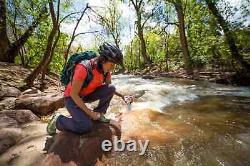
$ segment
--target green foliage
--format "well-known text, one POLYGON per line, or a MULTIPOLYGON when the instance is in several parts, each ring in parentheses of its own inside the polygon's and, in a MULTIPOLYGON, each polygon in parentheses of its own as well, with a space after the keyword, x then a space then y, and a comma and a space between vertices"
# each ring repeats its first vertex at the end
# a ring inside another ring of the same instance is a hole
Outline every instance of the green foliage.
MULTIPOLYGON (((23 50, 25 50, 24 54, 25 60, 25 65, 34 68, 38 65, 42 58, 44 54, 46 48, 48 37, 49 34, 52 28, 52 23, 50 18, 47 19, 42 21, 35 30, 33 34, 28 40, 25 44, 23 50)), ((64 64, 64 52, 66 48, 66 44, 67 44, 69 40, 69 36, 67 34, 61 33, 51 62, 49 66, 49 70, 53 72, 59 73, 62 69, 64 64)), ((40 9, 44 6, 47 1, 13 1, 13 7, 20 7, 19 11, 27 17, 33 16, 34 17, 39 13, 40 9), (27 8, 27 6, 29 7, 31 8, 27 8)), ((61 3, 61 7, 64 11, 65 10, 70 7, 69 6, 69 2, 65 1, 67 2, 61 3)), ((25 17, 23 17, 23 20, 18 20, 20 21, 20 25, 26 25, 25 22, 25 17)), ((22 57, 18 56, 15 61, 20 64, 21 64, 21 58, 22 57)), ((19 26, 19 22, 16 23, 17 29, 19 26)), ((10 17, 13 17, 14 12, 10 17)), ((19 18, 22 15, 18 15, 19 18)), ((22 30, 22 28, 19 29, 22 30)))
POLYGON ((120 47, 121 37, 122 26, 121 17, 122 14, 120 10, 118 9, 119 1, 111 0, 110 0, 108 4, 104 7, 106 8, 102 8, 96 12, 95 13, 97 16, 99 24, 103 27, 106 32, 107 37, 112 38, 113 42, 114 43, 119 47, 120 47))
POLYGON ((142 64, 142 58, 140 54, 140 41, 138 37, 135 37, 133 41, 132 40, 132 45, 128 45, 125 49, 125 55, 124 59, 125 67, 130 70, 130 69, 133 70, 140 69, 140 68, 142 64))
MULTIPOLYGON (((209 11, 204 1, 189 0, 191 1, 178 0, 178 3, 182 3, 185 17, 185 29, 187 37, 189 51, 193 67, 209 69, 214 68, 225 68, 230 70, 234 67, 235 63, 232 58, 229 50, 228 45, 225 41, 223 32, 217 21, 209 11)), ((162 1, 155 0, 146 2, 144 1, 140 11, 142 12, 142 22, 146 21, 143 31, 147 50, 147 54, 154 64, 160 66, 164 69, 167 65, 170 71, 174 71, 183 67, 184 64, 178 29, 178 22, 175 8, 172 1, 162 1)), ((250 56, 249 52, 250 44, 249 40, 250 34, 249 24, 246 20, 250 13, 249 6, 249 0, 243 0, 239 8, 232 7, 225 0, 221 0, 216 3, 219 10, 226 20, 230 29, 234 34, 237 46, 244 59, 250 62, 250 56)), ((20 36, 36 16, 47 1, 45 0, 24 1, 16 0, 8 0, 7 17, 8 27, 10 27, 11 41, 20 36)), ((115 3, 111 3, 103 10, 98 11, 99 16, 98 21, 106 31, 108 35, 96 35, 93 51, 97 51, 100 44, 105 41, 112 42, 116 41, 120 46, 121 34, 126 35, 124 29, 126 22, 122 22, 121 12, 119 7, 120 1, 115 3)), ((36 29, 33 36, 29 38, 28 42, 25 45, 25 64, 31 67, 36 67, 43 56, 47 42, 47 39, 52 27, 51 20, 49 16, 48 19, 42 22, 36 29)), ((124 47, 124 53, 125 69, 133 71, 139 71, 143 69, 143 59, 141 53, 140 40, 136 34, 130 43, 124 47)), ((64 59, 63 55, 70 38, 67 34, 62 33, 59 40, 52 60, 49 66, 49 70, 55 72, 60 72, 64 63, 64 59)), ((62 1, 60 17, 61 19, 69 13, 65 12, 74 4, 74 1, 62 1)), ((83 51, 90 48, 83 48, 79 45, 74 47, 72 51, 83 51)), ((66 19, 67 23, 74 23, 75 19, 70 18, 66 19)), ((17 57, 16 62, 21 63, 20 57, 17 57)))
POLYGON ((65 45, 63 44, 66 43, 68 39, 69 41, 69 36, 65 34, 62 33, 60 36, 60 38, 57 44, 57 47, 56 47, 54 55, 51 62, 49 66, 49 70, 56 73, 60 73, 62 71, 64 63, 64 52, 66 49, 65 45))
MULTIPOLYGON (((231 69, 235 66, 229 50, 227 43, 225 42, 223 33, 216 20, 210 13, 204 2, 198 2, 194 0, 188 1, 178 1, 183 3, 185 11, 185 25, 187 36, 189 51, 192 65, 196 68, 210 68, 219 67, 231 69)), ((174 11, 174 6, 172 6, 172 1, 167 1, 170 3, 162 3, 158 6, 158 10, 150 21, 157 24, 147 25, 145 32, 145 36, 147 43, 147 52, 154 64, 159 64, 167 59, 169 70, 175 70, 183 66, 183 61, 179 38, 179 33, 176 26, 174 27, 172 23, 176 22, 176 15, 174 11), (167 55, 166 49, 169 51, 167 55)), ((246 19, 246 16, 249 12, 246 6, 248 0, 246 0, 241 4, 241 8, 237 9, 232 7, 223 0, 220 0, 217 6, 230 24, 232 31, 234 30, 238 48, 240 49, 245 59, 250 61, 249 48, 249 28, 244 28, 244 24, 246 19), (236 22, 232 19, 240 9, 242 19, 240 21, 236 22)), ((131 70, 142 67, 137 65, 138 55, 134 52, 138 51, 138 44, 135 36, 132 46, 132 55, 131 52, 131 44, 125 48, 126 55, 125 58, 128 69, 131 70)))
POLYGON ((157 34, 150 32, 145 35, 145 36, 147 43, 147 52, 151 60, 153 60, 153 62, 162 61, 165 59, 164 55, 164 51, 163 49, 159 49, 159 48, 163 48, 164 47, 162 42, 161 36, 157 34))

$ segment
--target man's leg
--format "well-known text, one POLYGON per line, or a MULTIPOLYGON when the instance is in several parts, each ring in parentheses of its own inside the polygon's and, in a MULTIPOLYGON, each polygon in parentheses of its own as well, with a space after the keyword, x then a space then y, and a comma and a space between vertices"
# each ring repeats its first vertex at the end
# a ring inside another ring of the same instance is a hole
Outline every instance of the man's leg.
POLYGON ((70 131, 72 132, 81 134, 87 132, 91 130, 93 125, 91 120, 89 116, 84 112, 76 105, 71 97, 67 97, 66 99, 65 97, 65 104, 72 118, 69 118, 65 116, 61 115, 58 118, 56 122, 56 126, 58 130, 62 131, 63 130, 70 131))
POLYGON ((111 100, 113 96, 115 91, 115 87, 112 85, 106 85, 106 84, 99 87, 92 93, 88 95, 83 97, 83 100, 86 102, 92 102, 98 100, 99 100, 98 106, 96 108, 95 107, 93 111, 102 113, 106 113, 106 111, 109 106, 111 100))

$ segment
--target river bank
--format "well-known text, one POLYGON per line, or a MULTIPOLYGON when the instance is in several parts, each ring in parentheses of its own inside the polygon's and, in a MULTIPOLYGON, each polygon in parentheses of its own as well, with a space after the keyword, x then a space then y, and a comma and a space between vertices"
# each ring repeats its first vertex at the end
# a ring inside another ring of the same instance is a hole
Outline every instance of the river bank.
POLYGON ((245 73, 245 74, 232 71, 228 71, 210 70, 194 70, 192 74, 187 74, 186 70, 180 69, 175 71, 171 71, 167 72, 162 70, 157 69, 157 67, 153 67, 149 68, 149 67, 140 71, 125 71, 124 74, 132 74, 130 75, 140 76, 145 79, 152 79, 160 77, 173 78, 177 78, 194 80, 199 81, 207 81, 221 84, 239 86, 250 86, 250 73, 245 73))

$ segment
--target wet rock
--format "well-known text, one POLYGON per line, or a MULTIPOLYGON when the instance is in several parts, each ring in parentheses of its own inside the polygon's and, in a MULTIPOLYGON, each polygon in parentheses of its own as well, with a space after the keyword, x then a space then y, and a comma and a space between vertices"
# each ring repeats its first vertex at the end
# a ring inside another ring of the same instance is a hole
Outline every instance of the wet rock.
POLYGON ((142 78, 145 79, 154 79, 155 77, 156 76, 148 75, 143 75, 142 78))
POLYGON ((4 152, 12 146, 16 144, 22 137, 22 133, 20 129, 14 128, 5 128, 0 130, 0 154, 4 153, 4 152))
POLYGON ((63 95, 61 94, 49 93, 51 94, 26 94, 19 96, 17 100, 16 101, 16 107, 14 108, 21 109, 26 109, 30 110, 35 113, 39 115, 45 115, 60 108, 64 107, 64 102, 63 95))
POLYGON ((39 118, 35 115, 34 114, 32 111, 28 110, 5 110, 0 112, 0 117, 2 117, 6 116, 13 119, 19 123, 26 123, 31 122, 37 120, 39 120, 39 118))
POLYGON ((14 109, 15 107, 15 102, 17 98, 13 97, 6 97, 8 98, 4 98, 1 102, 0 100, 0 110, 1 108, 4 109, 14 109))
POLYGON ((22 92, 18 89, 14 87, 4 87, 0 92, 0 99, 4 98, 5 97, 18 97, 21 93, 22 92))
POLYGON ((242 86, 250 86, 250 73, 237 73, 231 76, 231 82, 234 84, 242 86))
POLYGON ((103 154, 105 154, 101 147, 102 140, 112 140, 112 137, 116 135, 116 136, 120 137, 121 134, 119 126, 103 123, 95 123, 94 128, 91 132, 87 134, 79 135, 68 132, 61 132, 53 138, 47 139, 44 150, 48 153, 42 163, 43 166, 56 165, 94 165, 98 159, 101 159, 103 154))

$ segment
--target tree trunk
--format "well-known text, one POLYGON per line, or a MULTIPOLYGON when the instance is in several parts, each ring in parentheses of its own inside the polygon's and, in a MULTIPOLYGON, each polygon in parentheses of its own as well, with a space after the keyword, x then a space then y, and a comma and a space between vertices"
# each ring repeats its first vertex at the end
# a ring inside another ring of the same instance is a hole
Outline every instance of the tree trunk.
POLYGON ((73 33, 71 37, 71 39, 68 46, 64 56, 65 57, 65 61, 64 65, 66 65, 68 57, 69 52, 72 44, 76 36, 75 34, 80 22, 82 19, 82 18, 84 15, 87 9, 89 8, 88 3, 87 3, 85 8, 81 14, 81 15, 77 21, 76 25, 73 31, 73 33))
POLYGON ((146 43, 144 38, 143 29, 141 23, 141 16, 138 10, 137 15, 137 25, 138 35, 141 42, 140 41, 141 45, 140 43, 141 51, 141 53, 144 60, 144 63, 149 65, 153 63, 152 62, 149 58, 146 51, 146 43))
MULTIPOLYGON (((26 88, 33 86, 34 81, 41 72, 45 70, 44 69, 49 63, 52 55, 52 51, 54 38, 58 30, 58 20, 56 18, 54 8, 53 1, 50 1, 49 4, 51 16, 52 17, 53 27, 48 37, 47 43, 46 50, 43 57, 41 61, 37 67, 38 68, 34 69, 32 73, 24 80, 26 83, 26 88)), ((57 2, 60 3, 60 0, 57 2)))
POLYGON ((165 58, 166 66, 166 71, 169 72, 168 63, 169 54, 168 43, 168 37, 167 39, 168 34, 165 35, 167 35, 164 42, 165 58))
POLYGON ((37 77, 40 72, 44 70, 45 67, 49 62, 51 54, 53 40, 56 33, 56 31, 53 27, 52 31, 51 31, 47 41, 47 45, 46 50, 42 59, 42 60, 34 71, 25 79, 26 85, 28 87, 34 86, 33 85, 34 80, 37 78, 37 77))
POLYGON ((25 56, 24 52, 23 47, 21 47, 19 53, 21 60, 22 65, 25 66, 26 66, 25 56))
POLYGON ((210 0, 206 0, 207 5, 209 10, 214 16, 217 19, 218 23, 221 27, 224 33, 226 41, 228 44, 231 54, 232 58, 234 58, 239 65, 244 69, 242 70, 249 71, 250 69, 250 64, 249 64, 245 61, 244 60, 242 56, 239 52, 237 47, 236 44, 233 34, 229 29, 229 27, 228 23, 219 12, 214 2, 210 0))
POLYGON ((133 40, 132 38, 130 45, 130 69, 133 69, 134 68, 133 63, 133 57, 132 59, 133 53, 133 40))
POLYGON ((6 0, 0 0, 0 34, 1 38, 0 43, 0 61, 7 62, 9 61, 9 59, 7 55, 6 56, 6 52, 9 46, 10 42, 7 36, 6 19, 6 0))
POLYGON ((115 37, 113 33, 112 36, 115 42, 115 44, 119 49, 120 47, 120 43, 119 45, 120 41, 119 39, 116 35, 115 37))
POLYGON ((43 18, 46 8, 44 8, 39 14, 39 16, 33 21, 31 25, 19 39, 12 43, 10 45, 6 53, 6 56, 9 57, 9 62, 14 63, 15 57, 18 55, 19 51, 24 44, 25 44, 28 39, 32 34, 35 28, 36 28, 43 18))
MULTIPOLYGON (((137 58, 138 66, 139 70, 141 67, 141 47, 139 47, 138 52, 138 57, 137 55, 138 60, 137 58)), ((141 44, 140 43, 142 42, 139 41, 140 46, 141 44)), ((143 65, 144 65, 144 64, 143 63, 143 65)))
POLYGON ((182 5, 180 1, 178 1, 174 3, 175 8, 177 13, 178 19, 179 24, 178 25, 179 30, 180 38, 181 45, 184 59, 185 68, 188 74, 190 74, 192 73, 192 69, 190 61, 190 57, 189 53, 187 40, 185 32, 185 28, 184 17, 183 9, 182 5))
POLYGON ((143 57, 144 63, 145 64, 149 65, 153 63, 152 62, 148 56, 147 53, 146 48, 146 44, 143 33, 143 28, 141 14, 142 14, 141 9, 142 1, 144 0, 139 0, 139 1, 137 0, 133 1, 135 0, 130 0, 132 3, 136 12, 137 20, 137 26, 138 36, 140 40, 140 44, 142 56, 143 57))
POLYGON ((51 61, 54 54, 55 48, 59 40, 61 32, 60 34, 60 31, 58 31, 58 34, 53 44, 51 52, 51 55, 48 62, 45 66, 42 72, 41 81, 41 89, 43 90, 45 87, 45 83, 44 82, 46 73, 49 65, 51 61))
MULTIPOLYGON (((17 30, 16 25, 16 19, 17 15, 16 8, 15 6, 14 20, 12 27, 13 33, 14 36, 16 41, 18 40, 17 30)), ((18 53, 20 57, 22 66, 25 66, 25 60, 24 56, 23 47, 21 47, 19 51, 18 52, 18 53)))

